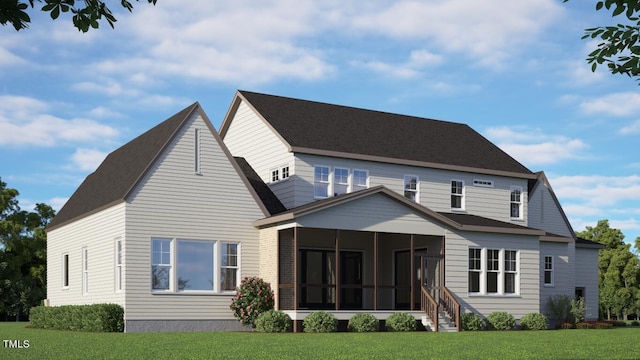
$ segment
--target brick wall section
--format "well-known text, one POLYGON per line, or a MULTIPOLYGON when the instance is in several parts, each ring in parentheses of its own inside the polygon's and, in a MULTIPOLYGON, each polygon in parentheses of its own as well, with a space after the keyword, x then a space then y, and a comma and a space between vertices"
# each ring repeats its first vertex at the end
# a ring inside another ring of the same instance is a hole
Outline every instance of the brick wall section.
MULTIPOLYGON (((293 284, 294 280, 293 270, 294 272, 293 236, 293 229, 287 229, 281 231, 279 235, 279 250, 278 254, 279 262, 279 283, 284 284, 293 284)), ((279 294, 278 309, 285 310, 294 309, 293 289, 284 289, 279 294)))
POLYGON ((278 256, 278 230, 275 228, 266 228, 260 230, 259 257, 260 266, 259 269, 259 276, 264 280, 270 284, 274 293, 275 303, 275 308, 278 309, 278 285, 277 270, 278 262, 277 264, 278 256))

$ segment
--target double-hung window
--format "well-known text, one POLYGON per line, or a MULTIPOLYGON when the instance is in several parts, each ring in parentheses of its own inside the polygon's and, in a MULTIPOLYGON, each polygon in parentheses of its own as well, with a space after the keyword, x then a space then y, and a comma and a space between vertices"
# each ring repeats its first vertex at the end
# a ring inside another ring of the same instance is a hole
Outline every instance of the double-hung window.
POLYGON ((519 294, 519 252, 515 250, 480 248, 469 248, 468 253, 469 258, 468 275, 468 290, 469 294, 478 295, 514 295, 519 294))
POLYGON ((404 175, 404 196, 414 202, 419 202, 419 180, 418 176, 410 175, 404 175))
POLYGON ((330 181, 330 172, 329 167, 325 166, 314 166, 314 198, 325 198, 329 197, 330 191, 329 193, 330 181))
POLYGON ((451 180, 451 209, 462 210, 464 209, 464 196, 463 192, 464 188, 464 182, 459 180, 451 180))
POLYGON ((523 214, 522 213, 522 187, 512 186, 510 190, 510 210, 511 218, 517 219, 521 219, 523 214))
POLYGON ((347 193, 349 188, 349 169, 336 167, 334 170, 334 195, 335 196, 347 193))
POLYGON ((554 261, 553 256, 544 256, 544 286, 546 286, 550 287, 554 285, 554 261))
POLYGON ((353 172, 353 191, 356 191, 368 188, 368 171, 364 170, 358 170, 354 169, 353 172))
POLYGON ((516 294, 517 268, 517 251, 511 250, 504 250, 504 294, 516 294))
POLYGON ((172 290, 171 286, 173 279, 172 272, 172 244, 173 240, 169 239, 154 239, 152 242, 152 255, 151 278, 151 284, 152 290, 172 290))
POLYGON ((469 268, 468 291, 471 293, 479 293, 481 288, 480 281, 481 283, 482 265, 482 257, 481 255, 482 249, 470 248, 469 251, 469 268))
POLYGON ((87 295, 88 293, 88 275, 89 277, 88 268, 88 251, 87 247, 83 247, 82 250, 82 291, 83 295, 87 295))
POLYGON ((115 290, 118 292, 122 290, 122 272, 123 256, 122 241, 119 237, 117 240, 116 238, 115 253, 115 290))
POLYGON ((238 281, 238 244, 234 243, 222 243, 221 246, 222 253, 221 254, 221 271, 220 275, 221 289, 223 291, 235 291, 238 281))
POLYGON ((486 293, 490 294, 494 293, 498 293, 498 286, 499 282, 498 280, 500 273, 500 250, 494 249, 488 249, 486 252, 486 293))

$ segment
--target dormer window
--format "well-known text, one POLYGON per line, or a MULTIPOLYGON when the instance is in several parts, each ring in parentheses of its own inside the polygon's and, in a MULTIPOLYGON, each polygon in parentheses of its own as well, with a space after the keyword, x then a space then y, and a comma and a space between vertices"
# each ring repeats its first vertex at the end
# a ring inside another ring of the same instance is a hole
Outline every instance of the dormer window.
POLYGON ((271 171, 271 182, 275 182, 280 180, 279 173, 279 169, 274 169, 272 170, 271 171))
POLYGON ((414 202, 419 202, 419 180, 418 176, 410 175, 404 175, 404 196, 414 202))

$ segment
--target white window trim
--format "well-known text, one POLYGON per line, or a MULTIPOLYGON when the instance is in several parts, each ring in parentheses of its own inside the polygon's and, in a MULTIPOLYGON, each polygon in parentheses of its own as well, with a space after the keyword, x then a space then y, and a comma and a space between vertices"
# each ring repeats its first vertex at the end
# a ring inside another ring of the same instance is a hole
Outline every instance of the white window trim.
POLYGON ((151 252, 149 272, 153 264, 153 253, 152 244, 154 240, 170 240, 170 268, 169 289, 153 289, 151 281, 149 283, 150 292, 155 295, 160 294, 191 295, 224 295, 235 294, 236 290, 230 291, 231 290, 221 291, 221 281, 220 283, 222 263, 221 259, 222 253, 221 248, 222 244, 237 244, 237 267, 236 288, 240 283, 242 275, 241 264, 241 243, 232 241, 223 241, 199 239, 187 238, 150 237, 151 252), (213 290, 179 290, 177 284, 177 241, 199 241, 207 243, 213 243, 213 280, 214 278, 213 290))
POLYGON ((329 182, 332 184, 332 191, 330 195, 331 196, 336 196, 341 194, 335 194, 335 190, 338 184, 339 185, 346 186, 346 190, 345 193, 350 193, 351 191, 351 182, 352 184, 351 178, 352 174, 350 169, 345 167, 334 167, 333 170, 329 170, 332 177, 329 182), (336 177, 336 170, 346 170, 347 174, 347 179, 346 183, 340 182, 337 181, 335 177, 336 177))
POLYGON ((369 181, 369 172, 368 170, 360 169, 356 169, 354 168, 352 172, 351 179, 352 187, 350 190, 350 192, 366 189, 370 188, 369 181), (355 184, 355 172, 364 172, 366 175, 365 180, 365 184, 364 186, 358 185, 355 184))
POLYGON ((415 192, 415 201, 416 203, 420 203, 420 181, 419 176, 415 175, 407 174, 404 175, 402 190, 403 189, 402 195, 404 196, 405 191, 415 192), (412 179, 410 178, 415 178, 416 180, 416 189, 414 190, 407 190, 406 186, 407 184, 407 179, 412 179))
POLYGON ((280 176, 280 169, 278 166, 277 168, 273 168, 269 170, 269 181, 270 183, 274 183, 278 182, 282 180, 280 176), (277 177, 278 178, 274 180, 274 174, 275 172, 275 177, 277 177))
POLYGON ((217 242, 217 245, 220 247, 226 244, 233 244, 237 245, 237 266, 223 266, 222 257, 221 247, 218 252, 219 256, 217 256, 219 266, 216 268, 220 271, 216 274, 217 276, 217 280, 219 292, 225 294, 234 294, 237 292, 234 290, 223 290, 221 284, 221 269, 226 268, 235 268, 237 272, 236 273, 236 283, 234 289, 240 285, 241 278, 240 273, 241 275, 241 244, 238 242, 231 242, 228 241, 224 242, 217 242))
POLYGON ((333 188, 332 184, 333 174, 331 166, 321 165, 317 164, 319 165, 314 165, 313 169, 313 195, 314 199, 324 199, 332 196, 333 192, 333 188), (315 176, 315 172, 318 167, 328 168, 328 181, 326 182, 320 181, 319 183, 323 184, 327 184, 327 197, 317 196, 316 197, 315 191, 316 181, 315 176))
POLYGON ((459 208, 452 207, 450 208, 454 211, 465 211, 465 207, 466 189, 464 180, 456 179, 451 179, 450 186, 451 189, 451 183, 454 182, 460 182, 462 190, 461 194, 455 194, 450 190, 450 197, 455 196, 459 196, 461 199, 461 207, 459 208))
MULTIPOLYGON (((485 247, 470 246, 468 249, 481 249, 481 265, 479 287, 480 285, 480 292, 469 292, 469 284, 467 284, 467 291, 468 295, 473 297, 477 296, 496 297, 520 297, 520 284, 521 270, 520 272, 521 263, 520 250, 509 248, 485 247), (498 282, 498 293, 486 293, 487 285, 486 280, 488 271, 487 268, 487 256, 488 250, 499 250, 499 268, 497 280, 498 282), (504 288, 504 280, 505 268, 504 264, 505 258, 505 251, 516 251, 515 292, 513 293, 505 293, 504 288)), ((469 253, 467 250, 467 264, 469 263, 469 253)), ((467 272, 471 271, 467 265, 467 272)))
POLYGON ((497 285, 496 292, 489 293, 486 286, 484 290, 487 295, 493 295, 502 294, 504 289, 503 288, 503 279, 504 267, 502 263, 502 252, 500 249, 492 248, 485 248, 485 256, 483 259, 485 262, 485 279, 489 273, 497 273, 496 277, 497 285), (490 251, 497 251, 498 253, 497 261, 498 265, 498 270, 489 270, 488 267, 489 260, 488 256, 490 251))
POLYGON ((555 263, 554 256, 550 255, 545 255, 543 258, 543 286, 546 287, 555 287, 555 263), (550 278, 551 282, 549 283, 545 283, 545 276, 547 271, 550 271, 550 278), (546 269, 546 258, 550 258, 551 260, 551 269, 546 269))
POLYGON ((88 274, 89 276, 88 269, 88 248, 85 246, 86 247, 82 247, 82 262, 81 260, 82 268, 82 294, 87 296, 89 291, 88 286, 88 274))
POLYGON ((520 220, 524 219, 524 213, 523 215, 524 209, 524 196, 523 187, 519 186, 512 186, 510 187, 509 196, 509 214, 512 220, 520 220), (519 203, 519 215, 520 216, 516 217, 511 216, 511 205, 515 203, 519 203), (512 193, 515 189, 520 191, 520 200, 521 201, 517 202, 512 201, 511 197, 512 193))
POLYGON ((69 267, 70 261, 69 252, 64 252, 66 253, 62 253, 61 262, 62 273, 61 280, 62 290, 66 290, 70 288, 70 278, 69 267), (65 281, 66 279, 66 283, 65 285, 65 281))
POLYGON ((123 271, 124 253, 124 249, 123 245, 122 238, 119 237, 115 239, 115 248, 114 252, 115 256, 114 263, 114 278, 115 292, 118 293, 122 292, 123 286, 123 271))
POLYGON ((200 175, 202 174, 201 157, 201 129, 197 128, 195 129, 194 130, 194 170, 195 174, 200 175))
POLYGON ((503 274, 511 273, 515 273, 514 282, 514 293, 507 293, 504 287, 505 280, 506 276, 505 275, 502 282, 503 288, 503 292, 505 296, 511 296, 520 294, 520 268, 519 270, 520 264, 520 251, 513 249, 501 249, 502 256, 503 270, 503 274), (514 271, 507 271, 505 263, 506 261, 506 252, 509 251, 515 252, 515 257, 516 267, 514 271))
POLYGON ((281 172, 281 176, 280 177, 281 181, 288 179, 291 175, 291 170, 289 165, 282 165, 280 168, 281 172), (287 169, 287 175, 285 178, 285 169, 287 169))
POLYGON ((481 179, 473 179, 473 186, 480 187, 493 188, 494 186, 494 182, 493 180, 481 179))

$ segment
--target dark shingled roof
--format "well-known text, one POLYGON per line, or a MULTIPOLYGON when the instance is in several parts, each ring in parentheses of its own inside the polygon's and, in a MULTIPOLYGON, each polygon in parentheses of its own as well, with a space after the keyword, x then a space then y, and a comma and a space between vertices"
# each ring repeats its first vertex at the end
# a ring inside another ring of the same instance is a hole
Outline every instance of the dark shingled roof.
POLYGON ((468 214, 456 213, 438 212, 439 214, 464 226, 474 226, 489 227, 509 229, 518 229, 522 230, 531 228, 510 223, 487 218, 475 215, 468 214))
POLYGON ((576 239, 576 247, 590 248, 603 249, 607 246, 600 243, 578 237, 576 239))
POLYGON ((482 169, 520 174, 531 176, 532 172, 467 125, 449 122, 383 112, 243 91, 238 91, 283 138, 293 148, 304 148, 345 153, 482 169))
POLYGON ((245 158, 239 157, 234 157, 235 160, 262 202, 265 206, 270 215, 275 215, 283 212, 287 210, 286 208, 266 184, 262 180, 246 160, 245 158))
POLYGON ((87 177, 54 218, 48 226, 48 231, 61 226, 75 219, 104 209, 124 200, 126 196, 144 174, 147 169, 189 116, 199 105, 194 103, 138 137, 109 154, 97 169, 87 177))

